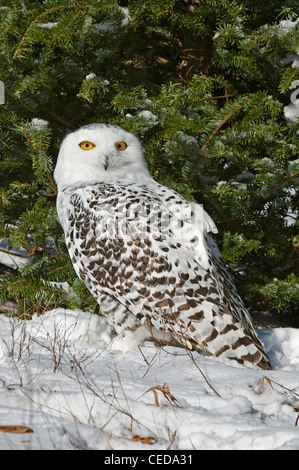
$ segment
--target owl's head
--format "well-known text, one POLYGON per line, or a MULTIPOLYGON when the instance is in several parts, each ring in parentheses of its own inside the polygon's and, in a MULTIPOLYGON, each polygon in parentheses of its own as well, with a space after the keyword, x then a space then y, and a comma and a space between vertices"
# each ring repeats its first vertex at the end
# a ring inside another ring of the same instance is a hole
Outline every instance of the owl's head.
POLYGON ((59 189, 75 184, 79 184, 123 181, 142 182, 151 178, 146 165, 139 140, 133 135, 116 126, 101 124, 91 124, 82 127, 70 134, 63 140, 58 157, 57 164, 54 173, 54 177, 59 189))

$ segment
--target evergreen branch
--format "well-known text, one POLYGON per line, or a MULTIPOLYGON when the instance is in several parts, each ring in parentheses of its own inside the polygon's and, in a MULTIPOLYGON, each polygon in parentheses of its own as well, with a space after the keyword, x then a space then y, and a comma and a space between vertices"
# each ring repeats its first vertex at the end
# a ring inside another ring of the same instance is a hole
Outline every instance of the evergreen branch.
POLYGON ((56 40, 66 29, 69 29, 72 24, 73 23, 74 23, 77 18, 81 13, 82 8, 78 1, 76 2, 79 7, 79 9, 77 13, 65 27, 60 30, 60 31, 53 35, 56 40))
MULTIPOLYGON (((17 98, 24 108, 28 110, 30 113, 34 113, 34 109, 29 106, 19 95, 17 98)), ((10 88, 6 86, 5 88, 5 92, 11 96, 13 96, 16 94, 10 88)))
MULTIPOLYGON (((207 150, 209 145, 215 136, 227 121, 235 114, 241 110, 244 106, 244 104, 243 104, 241 105, 240 105, 236 108, 231 110, 231 112, 225 116, 222 120, 213 131, 209 137, 206 143, 203 148, 204 152, 205 151, 207 150)), ((190 181, 192 182, 195 177, 200 166, 202 162, 205 158, 208 158, 203 154, 201 153, 197 159, 196 162, 195 166, 189 178, 190 181)), ((245 101, 249 99, 249 97, 245 97, 245 101)))
POLYGON ((229 224, 230 226, 233 222, 237 222, 239 220, 236 218, 230 217, 228 218, 220 204, 218 203, 217 199, 213 197, 206 192, 205 191, 204 195, 207 199, 211 205, 219 215, 220 217, 220 223, 218 220, 218 224, 221 223, 229 224))
MULTIPOLYGON (((225 116, 223 120, 219 123, 210 136, 207 141, 204 147, 204 151, 206 151, 210 143, 215 136, 218 132, 229 119, 238 112, 244 107, 244 104, 240 105, 237 108, 233 109, 232 110, 229 114, 225 116)), ((244 99, 249 101, 249 97, 245 97, 244 99)))
POLYGON ((20 89, 20 88, 15 91, 14 94, 18 97, 19 97, 21 93, 25 92, 30 86, 36 82, 36 77, 34 77, 29 80, 27 80, 28 75, 26 78, 25 76, 25 80, 22 80, 22 82, 26 81, 25 85, 20 89))
POLYGON ((0 248, 0 252, 2 252, 11 256, 15 257, 28 258, 34 255, 37 251, 37 247, 34 247, 31 251, 26 254, 23 254, 12 252, 11 251, 0 248))
POLYGON ((283 93, 290 89, 291 84, 296 78, 298 74, 298 69, 294 68, 289 68, 285 73, 281 79, 281 81, 278 88, 279 88, 280 92, 283 93))
POLYGON ((280 180, 266 193, 262 195, 263 200, 264 199, 268 199, 282 186, 288 181, 296 177, 296 175, 292 173, 285 175, 283 175, 280 180))
MULTIPOLYGON (((42 135, 40 135, 39 138, 39 154, 43 156, 44 165, 43 172, 45 172, 47 177, 49 181, 45 181, 45 185, 53 190, 53 192, 49 194, 50 193, 39 193, 48 197, 51 196, 56 196, 57 194, 57 187, 55 181, 49 168, 47 155, 42 145, 42 135)), ((20 129, 22 132, 27 141, 34 147, 33 141, 29 135, 26 131, 24 126, 20 126, 20 129)))
POLYGON ((0 41, 4 35, 5 37, 6 32, 10 29, 11 29, 12 26, 10 25, 8 25, 6 29, 5 28, 0 36, 0 41))
POLYGON ((219 0, 222 5, 228 10, 232 17, 234 21, 237 26, 241 24, 240 15, 242 10, 242 6, 237 4, 235 1, 229 2, 225 0, 219 0), (236 11, 232 8, 235 7, 236 11))
POLYGON ((189 178, 189 181, 192 182, 196 176, 199 168, 202 162, 206 157, 204 154, 197 154, 200 155, 196 158, 196 162, 193 170, 189 178))
POLYGON ((254 52, 255 51, 250 51, 250 55, 255 61, 255 62, 265 70, 266 74, 271 80, 275 87, 277 87, 278 83, 278 77, 273 68, 271 64, 270 60, 266 60, 265 57, 259 57, 258 53, 254 52))
MULTIPOLYGON (((298 23, 281 24, 288 11, 278 1, 261 3, 242 0, 167 1, 154 0, 117 2, 113 0, 65 1, 50 0, 45 2, 26 2, 26 12, 19 8, 17 2, 9 2, 1 12, 0 41, 0 79, 5 83, 7 102, 0 115, 1 139, 0 181, 3 192, 0 196, 0 235, 8 244, 0 250, 10 256, 30 259, 30 263, 21 263, 15 276, 8 280, 5 270, 0 283, 0 295, 13 295, 18 304, 43 310, 53 305, 96 307, 81 281, 76 276, 67 254, 62 230, 58 223, 55 205, 51 198, 58 193, 53 177, 54 155, 65 129, 74 130, 82 124, 101 121, 121 126, 141 137, 149 170, 160 183, 171 187, 187 199, 198 199, 206 203, 221 230, 218 237, 223 239, 222 250, 227 261, 246 264, 248 275, 242 278, 243 293, 248 296, 254 283, 261 286, 271 282, 271 273, 279 278, 277 299, 280 306, 287 273, 292 267, 285 265, 294 261, 296 245, 294 241, 296 208, 295 181, 298 142, 297 123, 286 116, 285 108, 289 103, 290 86, 299 76, 292 62, 296 48, 298 23), (52 297, 53 292, 43 292, 43 282, 68 283, 71 294, 52 297), (51 126, 40 130, 32 123, 32 118, 47 120, 51 126), (119 6, 128 5, 130 20, 120 23, 123 17, 119 6), (97 75, 94 81, 83 79, 92 73, 97 75), (26 290, 26 284, 36 285, 36 291, 26 290), (13 253, 19 246, 25 254, 13 253), (144 116, 155 115, 155 123, 144 116), (227 231, 232 235, 225 240, 227 231)), ((283 304, 288 309, 289 297, 283 304)))
POLYGON ((46 108, 42 106, 42 110, 47 113, 53 118, 54 122, 59 122, 68 128, 68 129, 75 130, 76 126, 74 125, 72 121, 68 120, 60 114, 56 112, 52 109, 46 108))
POLYGON ((28 38, 29 33, 30 31, 39 20, 49 14, 54 12, 55 11, 63 9, 69 9, 74 7, 72 6, 68 6, 60 5, 55 7, 54 7, 46 11, 41 13, 38 17, 36 17, 34 21, 30 24, 18 45, 15 52, 13 56, 13 60, 15 60, 20 52, 23 44, 28 38))
POLYGON ((57 188, 55 181, 52 176, 53 175, 49 175, 49 176, 51 180, 51 185, 50 185, 46 183, 45 184, 53 189, 54 189, 52 193, 48 193, 42 192, 38 193, 42 196, 49 197, 53 197, 57 196, 58 191, 57 188))
POLYGON ((286 257, 282 264, 283 267, 287 266, 291 261, 294 255, 297 255, 299 252, 299 243, 297 237, 293 237, 291 246, 286 254, 286 257))

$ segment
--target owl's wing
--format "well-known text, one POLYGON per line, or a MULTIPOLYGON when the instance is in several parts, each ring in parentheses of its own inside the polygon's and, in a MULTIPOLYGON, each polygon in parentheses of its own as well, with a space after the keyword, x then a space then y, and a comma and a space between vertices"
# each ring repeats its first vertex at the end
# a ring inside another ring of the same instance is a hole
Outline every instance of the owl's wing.
POLYGON ((253 367, 267 368, 268 361, 243 304, 208 232, 214 229, 213 223, 204 211, 196 212, 197 208, 183 200, 175 210, 170 210, 167 201, 145 187, 106 184, 76 189, 70 198, 67 206, 69 225, 65 233, 68 248, 76 271, 96 298, 103 292, 126 307, 138 321, 169 332, 184 345, 204 349, 217 356, 224 356, 253 367))

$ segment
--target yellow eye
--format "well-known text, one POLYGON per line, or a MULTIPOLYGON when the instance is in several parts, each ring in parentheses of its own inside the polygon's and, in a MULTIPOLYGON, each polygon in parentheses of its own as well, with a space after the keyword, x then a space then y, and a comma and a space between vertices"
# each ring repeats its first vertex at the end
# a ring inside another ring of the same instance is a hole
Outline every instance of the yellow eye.
POLYGON ((83 141, 78 145, 84 150, 89 150, 95 147, 95 146, 92 142, 88 141, 83 141))
POLYGON ((115 146, 117 150, 123 151, 127 148, 127 144, 124 142, 119 142, 115 143, 115 146))

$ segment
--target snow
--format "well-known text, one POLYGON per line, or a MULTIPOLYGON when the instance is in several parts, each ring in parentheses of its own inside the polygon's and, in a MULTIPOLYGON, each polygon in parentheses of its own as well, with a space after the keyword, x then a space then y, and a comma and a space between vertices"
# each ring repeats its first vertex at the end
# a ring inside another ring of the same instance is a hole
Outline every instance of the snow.
POLYGON ((90 80, 98 78, 98 77, 95 73, 92 73, 88 74, 85 78, 86 80, 90 80))
POLYGON ((26 257, 22 257, 16 256, 20 254, 25 256, 27 252, 26 251, 21 249, 13 251, 3 240, 0 240, 0 250, 4 250, 5 251, 0 251, 0 263, 10 268, 15 269, 19 267, 20 266, 27 264, 30 258, 26 257), (12 253, 17 253, 15 257, 12 253))
POLYGON ((129 25, 131 19, 128 10, 128 8, 124 7, 119 7, 119 9, 122 13, 123 14, 123 18, 120 24, 113 21, 108 20, 101 23, 98 23, 94 25, 94 31, 97 33, 112 33, 116 31, 117 31, 118 27, 123 28, 129 25))
MULTIPOLYGON (((284 107, 284 114, 287 120, 291 121, 292 122, 296 122, 299 117, 299 100, 297 97, 299 94, 299 88, 295 88, 297 89, 291 94, 291 103, 288 105, 284 107)), ((296 80, 297 84, 298 80, 296 80)), ((293 88, 292 85, 291 88, 293 88)))
POLYGON ((299 21, 299 19, 297 19, 293 21, 291 20, 282 20, 276 28, 277 33, 281 36, 283 36, 289 33, 290 29, 294 28, 297 24, 299 21))
MULTIPOLYGON (((290 85, 290 89, 296 89, 292 93, 290 98, 291 102, 290 104, 284 107, 284 114, 286 119, 291 122, 297 122, 299 115, 299 99, 297 98, 299 91, 298 87, 299 81, 295 79, 290 85)), ((285 20, 280 22, 279 29, 279 34, 283 35, 288 33, 290 29, 295 28, 299 21, 299 18, 293 22, 289 20, 285 20)), ((299 51, 296 51, 296 53, 288 55, 281 63, 287 63, 292 62, 292 68, 299 69, 299 51)))
POLYGON ((152 111, 147 110, 143 110, 137 115, 140 117, 150 121, 155 122, 158 120, 158 117, 151 112, 152 111))
POLYGON ((299 427, 296 423, 299 401, 299 330, 290 328, 258 329, 272 362, 273 370, 264 372, 247 369, 243 367, 173 347, 158 348, 149 341, 138 351, 112 356, 106 346, 111 334, 100 316, 77 310, 55 309, 26 321, 0 314, 0 426, 28 426, 34 432, 23 434, 0 432, 0 449, 38 449, 139 450, 156 451, 168 450, 282 450, 299 449, 299 427))
POLYGON ((0 105, 5 104, 5 89, 4 82, 2 81, 0 81, 0 105))
POLYGON ((37 25, 41 28, 47 29, 51 29, 56 27, 58 23, 56 22, 48 22, 46 23, 38 23, 37 25))
POLYGON ((33 131, 38 132, 43 131, 43 128, 48 126, 49 122, 42 119, 36 118, 32 118, 31 122, 28 125, 29 128, 33 131))

